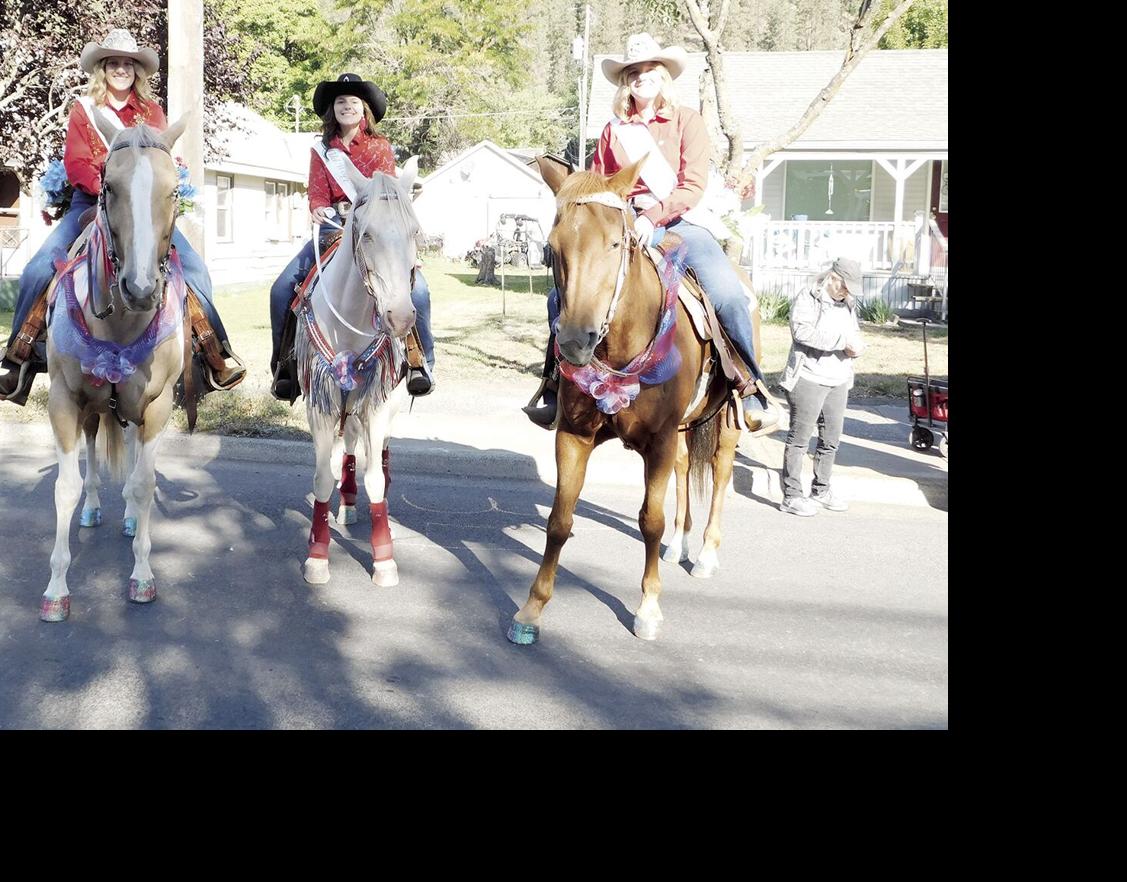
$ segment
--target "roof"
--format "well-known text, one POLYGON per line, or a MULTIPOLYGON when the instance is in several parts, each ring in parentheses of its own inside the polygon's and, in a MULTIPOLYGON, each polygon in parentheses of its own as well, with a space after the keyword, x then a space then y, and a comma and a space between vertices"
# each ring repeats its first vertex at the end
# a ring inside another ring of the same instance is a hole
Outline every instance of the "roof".
POLYGON ((518 172, 527 176, 538 184, 544 183, 539 174, 521 161, 513 156, 510 151, 499 147, 487 138, 464 150, 422 179, 423 183, 439 177, 448 170, 465 161, 481 151, 488 151, 493 153, 518 172))
POLYGON ((305 182, 308 176, 310 147, 317 135, 313 133, 286 133, 257 113, 244 105, 229 102, 223 105, 223 112, 238 123, 244 130, 236 130, 230 127, 221 130, 217 138, 225 147, 227 154, 221 161, 204 163, 208 170, 254 175, 262 177, 305 182))

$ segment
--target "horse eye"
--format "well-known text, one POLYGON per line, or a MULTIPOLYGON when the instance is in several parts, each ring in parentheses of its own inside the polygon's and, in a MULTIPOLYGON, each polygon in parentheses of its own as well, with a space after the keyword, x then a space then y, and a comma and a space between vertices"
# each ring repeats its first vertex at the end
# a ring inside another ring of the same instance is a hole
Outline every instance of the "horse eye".
POLYGON ((616 241, 614 242, 613 242, 611 248, 615 249, 619 248, 621 246, 621 242, 616 241))

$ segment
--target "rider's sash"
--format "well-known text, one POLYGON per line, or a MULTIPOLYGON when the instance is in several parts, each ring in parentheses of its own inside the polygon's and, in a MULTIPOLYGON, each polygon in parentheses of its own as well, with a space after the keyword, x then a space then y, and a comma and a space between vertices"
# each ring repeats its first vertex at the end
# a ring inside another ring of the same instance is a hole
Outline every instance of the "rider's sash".
POLYGON ((356 202, 356 190, 352 183, 347 171, 344 152, 336 148, 326 149, 320 137, 314 143, 312 149, 321 159, 330 175, 347 197, 350 202, 356 202))

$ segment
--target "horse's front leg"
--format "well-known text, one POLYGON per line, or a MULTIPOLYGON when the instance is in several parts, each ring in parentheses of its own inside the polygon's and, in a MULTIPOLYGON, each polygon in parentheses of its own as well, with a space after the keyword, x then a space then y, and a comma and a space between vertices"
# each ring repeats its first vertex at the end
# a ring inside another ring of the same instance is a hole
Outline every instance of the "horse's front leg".
POLYGON ((359 420, 354 415, 348 417, 345 424, 344 439, 344 450, 341 469, 340 486, 340 502, 337 515, 338 524, 346 525, 355 524, 357 520, 356 509, 357 486, 356 475, 356 458, 355 453, 360 435, 361 427, 359 420))
POLYGON ((712 470, 713 480, 711 505, 702 548, 691 571, 692 576, 700 578, 709 578, 719 570, 718 550, 722 539, 721 520, 724 503, 732 477, 734 458, 740 435, 739 429, 729 429, 721 425, 717 449, 712 458, 712 470))
POLYGON ((318 414, 309 406, 307 415, 315 449, 314 500, 312 525, 308 541, 308 555, 303 567, 304 580, 311 584, 326 584, 329 580, 329 544, 330 540, 329 519, 330 498, 335 485, 331 467, 331 457, 335 434, 335 421, 330 417, 318 414))
MULTIPOLYGON (((138 515, 137 506, 132 494, 127 489, 123 489, 123 496, 125 507, 122 524, 122 535, 131 538, 136 537, 138 525, 138 515)), ((124 429, 126 457, 126 475, 131 476, 136 467, 139 456, 138 428, 131 424, 124 429)), ((113 426, 108 430, 116 432, 117 427, 113 426)), ((107 444, 111 443, 107 437, 107 444)))
POLYGON ((368 466, 364 474, 365 489, 369 500, 371 523, 371 543, 373 563, 372 582, 381 587, 391 587, 398 584, 398 570, 393 555, 393 540, 390 528, 387 489, 391 479, 387 469, 392 413, 392 409, 386 402, 370 413, 366 449, 368 466), (375 465, 377 452, 380 456, 383 467, 378 469, 375 465))
POLYGON ((662 560, 673 563, 678 563, 689 559, 688 537, 692 524, 689 497, 689 453, 687 432, 678 432, 676 457, 674 467, 674 476, 676 487, 675 522, 673 534, 662 556, 662 560))
POLYGON ((633 628, 635 635, 644 640, 655 640, 664 619, 659 606, 661 587, 659 563, 660 540, 665 528, 664 498, 670 474, 677 456, 678 434, 675 426, 665 434, 655 436, 644 454, 646 491, 639 517, 639 526, 645 542, 646 560, 642 583, 642 601, 636 613, 633 628))
POLYGON ((86 469, 84 477, 84 501, 78 526, 91 528, 102 525, 102 514, 100 505, 97 448, 96 442, 99 425, 99 414, 91 413, 87 417, 83 427, 86 440, 86 469))
POLYGON ((587 465, 595 444, 594 436, 578 436, 560 427, 556 435, 557 486, 553 508, 549 517, 545 550, 540 567, 532 585, 527 603, 515 614, 507 634, 509 641, 519 644, 533 644, 539 639, 540 619, 544 608, 552 596, 560 553, 572 530, 574 510, 584 483, 587 465))
POLYGON ((139 428, 131 427, 129 442, 130 454, 130 466, 123 494, 127 503, 127 511, 133 510, 136 524, 132 547, 135 561, 128 588, 130 602, 149 603, 156 599, 157 589, 154 575, 150 565, 151 537, 151 510, 156 487, 155 462, 172 407, 173 388, 170 383, 158 398, 149 404, 143 415, 143 425, 139 428))
POLYGON ((48 410, 56 444, 58 471, 55 487, 56 529, 55 545, 51 557, 51 578, 41 601, 40 618, 46 622, 61 622, 69 618, 70 602, 67 574, 71 560, 69 548, 69 529, 72 516, 79 499, 82 483, 78 462, 79 410, 64 387, 62 375, 52 379, 48 410))

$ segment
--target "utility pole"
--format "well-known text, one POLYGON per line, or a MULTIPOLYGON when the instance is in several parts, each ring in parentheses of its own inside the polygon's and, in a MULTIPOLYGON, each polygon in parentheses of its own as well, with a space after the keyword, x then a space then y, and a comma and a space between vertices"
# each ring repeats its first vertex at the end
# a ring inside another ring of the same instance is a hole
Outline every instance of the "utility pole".
MULTIPOLYGON (((168 118, 171 123, 187 113, 191 113, 190 123, 180 139, 176 154, 182 157, 190 172, 190 180, 202 193, 205 184, 203 130, 203 66, 204 52, 203 29, 203 0, 167 0, 168 44, 167 48, 168 70, 168 118)), ((179 218, 178 227, 200 255, 204 257, 204 231, 202 225, 189 215, 179 218)))
POLYGON ((585 171, 586 148, 585 128, 586 124, 587 84, 586 70, 587 51, 589 44, 589 35, 591 15, 590 5, 585 5, 585 16, 584 33, 582 37, 577 36, 573 42, 573 59, 579 63, 580 71, 577 90, 579 101, 579 121, 577 145, 577 168, 585 171))
POLYGON ((300 132, 300 116, 302 109, 301 97, 295 93, 286 107, 294 110, 295 118, 294 129, 295 133, 300 132))

